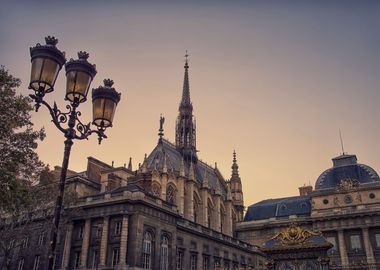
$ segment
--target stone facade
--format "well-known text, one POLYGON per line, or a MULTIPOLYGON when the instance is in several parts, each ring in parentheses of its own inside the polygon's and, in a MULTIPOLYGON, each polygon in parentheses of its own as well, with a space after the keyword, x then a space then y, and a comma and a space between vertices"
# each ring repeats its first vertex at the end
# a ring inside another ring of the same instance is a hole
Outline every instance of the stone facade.
POLYGON ((343 155, 334 159, 334 167, 323 173, 317 182, 315 191, 312 187, 300 187, 300 197, 295 197, 269 200, 255 204, 248 208, 247 214, 244 222, 237 224, 237 235, 239 239, 260 246, 277 233, 292 223, 298 224, 310 230, 321 231, 328 241, 333 244, 333 248, 328 251, 331 269, 380 269, 380 182, 376 172, 367 166, 356 163, 356 156, 350 155, 343 155), (277 209, 275 214, 268 213, 270 207, 277 209), (307 203, 311 204, 309 210, 303 211, 301 207, 307 208, 307 203), (368 173, 368 177, 359 169, 364 168, 368 173), (337 159, 344 164, 336 164, 337 159), (353 168, 356 175, 349 171, 353 168), (336 183, 330 186, 333 179, 336 183), (320 180, 325 180, 322 186, 320 180), (329 179, 329 174, 334 177, 329 179))

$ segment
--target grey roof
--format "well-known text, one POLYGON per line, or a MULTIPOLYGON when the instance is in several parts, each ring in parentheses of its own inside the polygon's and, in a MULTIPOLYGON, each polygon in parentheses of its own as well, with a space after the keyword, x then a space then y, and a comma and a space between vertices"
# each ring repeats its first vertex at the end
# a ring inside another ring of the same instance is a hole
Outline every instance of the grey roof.
POLYGON ((318 178, 315 185, 315 190, 335 188, 340 184, 342 179, 349 179, 358 181, 360 183, 369 183, 377 181, 380 181, 379 177, 374 169, 366 165, 357 163, 357 159, 355 155, 350 155, 344 154, 333 159, 333 167, 328 169, 321 174, 318 178))
POLYGON ((304 215, 309 216, 311 211, 311 200, 310 196, 293 196, 295 197, 290 197, 275 199, 269 199, 261 201, 248 207, 244 220, 245 221, 259 220, 268 219, 274 217, 287 217, 291 215, 298 215, 296 216, 304 215))
MULTIPOLYGON (((180 165, 182 158, 181 154, 175 145, 164 139, 162 139, 152 151, 147 158, 147 166, 149 171, 153 171, 155 169, 162 171, 164 162, 164 153, 166 154, 168 170, 169 172, 172 171, 179 174, 180 165)), ((223 196, 226 196, 226 190, 225 186, 220 182, 225 180, 219 177, 218 178, 218 173, 215 169, 203 162, 199 160, 194 164, 195 179, 200 186, 203 182, 204 177, 206 172, 210 188, 215 191, 219 186, 221 192, 223 196)), ((185 162, 185 175, 188 176, 189 172, 190 163, 185 162)))

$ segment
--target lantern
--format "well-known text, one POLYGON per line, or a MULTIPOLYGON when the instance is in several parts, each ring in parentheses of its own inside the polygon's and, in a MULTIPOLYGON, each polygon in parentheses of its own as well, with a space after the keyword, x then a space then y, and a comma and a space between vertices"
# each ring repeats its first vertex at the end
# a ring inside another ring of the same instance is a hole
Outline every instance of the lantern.
POLYGON ((74 60, 72 59, 65 64, 67 82, 66 83, 66 92, 65 99, 71 102, 76 102, 81 103, 86 101, 89 88, 92 81, 97 72, 96 70, 96 66, 92 64, 87 61, 89 54, 86 52, 79 51, 78 56, 79 60, 74 60))
POLYGON ((64 52, 57 49, 56 45, 59 41, 55 37, 49 36, 45 38, 46 45, 42 45, 38 44, 34 47, 30 47, 31 60, 32 64, 30 84, 29 83, 29 88, 43 95, 46 93, 52 92, 54 89, 54 85, 59 72, 63 65, 66 61, 64 52))
POLYGON ((112 87, 113 81, 109 79, 104 79, 104 86, 100 86, 92 91, 93 111, 93 124, 100 128, 104 128, 111 127, 117 104, 120 100, 120 95, 122 94, 116 92, 116 90, 112 87))

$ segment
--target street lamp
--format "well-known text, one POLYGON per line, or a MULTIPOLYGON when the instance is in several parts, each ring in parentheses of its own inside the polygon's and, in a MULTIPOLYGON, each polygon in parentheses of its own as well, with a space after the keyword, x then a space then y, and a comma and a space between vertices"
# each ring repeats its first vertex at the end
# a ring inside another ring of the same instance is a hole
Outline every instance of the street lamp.
POLYGON ((86 101, 89 88, 92 81, 97 72, 95 66, 87 61, 89 54, 81 51, 78 54, 79 59, 75 60, 71 59, 66 63, 65 54, 55 47, 59 40, 53 37, 49 36, 45 38, 46 45, 38 44, 30 49, 32 67, 29 88, 35 92, 29 96, 36 102, 35 107, 36 113, 42 104, 47 107, 52 117, 52 121, 59 130, 64 134, 65 140, 64 154, 59 186, 59 194, 56 200, 53 219, 53 226, 50 237, 50 250, 48 268, 49 270, 53 269, 55 252, 57 240, 57 235, 63 202, 65 184, 71 148, 74 139, 82 140, 87 139, 93 133, 97 133, 99 145, 103 138, 108 138, 104 133, 107 127, 111 127, 117 104, 120 100, 120 94, 112 87, 113 81, 109 79, 104 80, 104 85, 92 90, 93 116, 93 123, 97 129, 91 129, 91 123, 83 124, 79 119, 81 112, 77 111, 77 107, 82 103, 86 101), (54 85, 60 70, 65 63, 66 73, 66 90, 65 99, 71 103, 66 106, 68 112, 63 112, 59 110, 55 102, 51 107, 44 99, 44 95, 54 91, 54 85))

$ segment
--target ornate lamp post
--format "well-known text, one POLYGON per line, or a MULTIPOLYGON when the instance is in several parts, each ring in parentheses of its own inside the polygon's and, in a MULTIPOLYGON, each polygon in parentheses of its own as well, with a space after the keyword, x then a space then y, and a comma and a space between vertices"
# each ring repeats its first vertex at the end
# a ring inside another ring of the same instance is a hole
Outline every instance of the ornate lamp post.
POLYGON ((93 120, 92 124, 96 126, 96 129, 91 129, 90 124, 83 124, 80 120, 81 112, 77 110, 78 106, 87 100, 87 94, 91 83, 97 72, 95 66, 87 61, 89 54, 81 51, 78 54, 79 59, 75 60, 71 59, 66 63, 65 54, 56 48, 58 41, 55 37, 45 37, 46 45, 42 45, 38 44, 34 47, 30 48, 32 67, 29 88, 35 92, 29 96, 35 101, 35 108, 37 112, 41 104, 48 108, 52 118, 52 121, 59 130, 64 134, 65 140, 64 154, 59 186, 59 194, 56 200, 53 219, 53 226, 50 237, 50 249, 48 269, 53 269, 55 251, 57 240, 57 235, 63 203, 65 184, 71 148, 75 139, 81 140, 86 139, 95 132, 98 136, 99 144, 103 138, 107 138, 104 132, 108 127, 112 127, 112 123, 117 104, 120 100, 120 94, 112 87, 113 81, 109 79, 104 80, 104 85, 92 90, 93 116, 93 120), (54 90, 54 85, 60 70, 65 63, 66 74, 66 90, 65 99, 71 103, 66 106, 67 112, 63 112, 57 108, 56 102, 52 107, 44 100, 44 96, 54 90))

